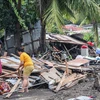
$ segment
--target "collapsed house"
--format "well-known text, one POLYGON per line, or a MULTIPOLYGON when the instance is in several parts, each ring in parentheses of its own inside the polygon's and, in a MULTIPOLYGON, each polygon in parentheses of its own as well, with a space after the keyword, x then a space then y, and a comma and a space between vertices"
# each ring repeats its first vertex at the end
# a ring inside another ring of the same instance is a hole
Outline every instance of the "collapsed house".
MULTIPOLYGON (((32 74, 34 74, 34 75, 31 75, 29 79, 30 84, 29 87, 32 87, 46 83, 47 85, 48 83, 48 88, 53 91, 56 92, 57 92, 62 89, 66 87, 67 88, 68 88, 74 85, 80 80, 86 77, 86 74, 75 73, 71 73, 73 72, 70 70, 74 68, 69 67, 69 65, 72 66, 70 62, 68 63, 69 64, 65 63, 61 65, 61 64, 54 63, 56 62, 51 62, 46 60, 33 58, 33 62, 35 63, 35 69, 34 69, 32 74), (37 72, 38 74, 39 75, 35 75, 37 72)), ((6 98, 9 98, 12 94, 12 93, 16 91, 16 89, 18 89, 20 84, 21 78, 18 78, 18 72, 16 70, 18 67, 19 63, 19 59, 17 59, 14 57, 2 57, 1 60, 3 68, 2 71, 2 75, 0 77, 0 81, 7 82, 8 84, 10 83, 12 87, 11 89, 6 96, 6 98)), ((77 67, 82 64, 89 62, 88 60, 82 60, 79 65, 77 65, 77 67)), ((75 63, 76 63, 77 62, 72 61, 75 63)), ((75 64, 74 65, 76 66, 75 64)))
MULTIPOLYGON (((62 89, 66 88, 66 89, 71 87, 78 83, 81 80, 85 78, 86 78, 87 75, 88 74, 83 72, 91 71, 94 69, 90 66, 89 65, 90 60, 89 60, 85 58, 77 58, 76 60, 76 56, 80 54, 80 49, 82 45, 86 44, 86 43, 79 41, 68 36, 62 35, 58 35, 48 34, 46 37, 47 47, 47 51, 42 57, 38 58, 32 57, 33 61, 34 65, 35 63, 35 68, 29 78, 29 88, 32 87, 43 85, 43 84, 47 84, 48 88, 53 91, 56 92, 60 91, 62 89), (66 56, 65 55, 61 56, 61 55, 59 56, 60 51, 65 52, 66 56), (73 56, 71 57, 73 58, 69 59, 68 60, 68 56, 73 56), (51 46, 50 48, 49 43, 53 44, 51 46), (55 48, 57 49, 51 47, 55 46, 57 47, 55 48), (51 55, 51 57, 53 58, 49 59, 51 55), (54 49, 56 50, 54 51, 53 49, 54 49), (57 53, 58 51, 59 53, 57 53), (76 53, 77 52, 79 53, 76 53)), ((7 57, 1 57, 2 69, 2 73, 0 77, 0 82, 7 83, 7 88, 9 84, 9 88, 10 87, 8 91, 2 91, 1 95, 2 94, 6 94, 4 96, 4 98, 9 98, 14 92, 18 91, 18 89, 22 88, 21 83, 20 84, 22 77, 22 72, 15 71, 18 67, 20 62, 19 57, 13 54, 10 54, 13 56, 7 57)))
POLYGON ((65 35, 53 34, 47 34, 46 36, 46 40, 47 46, 46 44, 47 48, 47 51, 51 50, 49 49, 53 50, 53 45, 55 47, 60 51, 61 51, 67 55, 67 57, 71 57, 71 59, 75 59, 77 55, 81 55, 81 49, 82 45, 87 45, 88 46, 88 50, 87 51, 88 55, 91 55, 92 54, 93 56, 94 52, 93 47, 87 44, 87 41, 84 40, 83 42, 82 39, 78 38, 74 38, 70 36, 65 35))

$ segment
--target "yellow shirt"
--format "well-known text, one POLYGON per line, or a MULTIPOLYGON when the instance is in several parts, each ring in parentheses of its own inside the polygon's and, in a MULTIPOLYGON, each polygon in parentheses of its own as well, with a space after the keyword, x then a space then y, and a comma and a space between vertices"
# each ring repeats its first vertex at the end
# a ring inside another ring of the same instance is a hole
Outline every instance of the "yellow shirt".
POLYGON ((31 58, 27 53, 23 52, 20 56, 20 59, 23 63, 24 61, 24 67, 29 66, 33 66, 34 65, 32 59, 31 58))

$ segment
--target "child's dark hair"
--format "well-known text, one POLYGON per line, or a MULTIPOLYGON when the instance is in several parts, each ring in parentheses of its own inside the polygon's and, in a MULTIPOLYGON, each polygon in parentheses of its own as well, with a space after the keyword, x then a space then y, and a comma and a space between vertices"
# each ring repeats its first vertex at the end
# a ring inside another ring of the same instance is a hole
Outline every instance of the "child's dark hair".
POLYGON ((22 48, 17 48, 17 51, 20 52, 24 52, 24 49, 22 48))

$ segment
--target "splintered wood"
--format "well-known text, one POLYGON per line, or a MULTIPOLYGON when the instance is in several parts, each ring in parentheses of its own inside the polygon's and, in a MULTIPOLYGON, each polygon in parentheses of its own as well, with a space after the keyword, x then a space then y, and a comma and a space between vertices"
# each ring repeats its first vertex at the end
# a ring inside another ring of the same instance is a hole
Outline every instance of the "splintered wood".
POLYGON ((66 88, 73 86, 74 85, 80 80, 84 78, 85 78, 86 75, 79 74, 77 73, 72 73, 68 68, 68 64, 66 60, 65 63, 65 71, 62 76, 62 72, 61 74, 58 70, 55 69, 57 68, 52 67, 54 68, 52 68, 47 72, 41 73, 41 75, 47 82, 48 80, 48 85, 50 81, 54 80, 54 83, 56 83, 56 87, 55 85, 53 89, 54 92, 58 92, 60 90, 65 87, 68 87, 66 88))
MULTIPOLYGON (((13 57, 0 57, 3 68, 4 68, 4 65, 7 69, 8 68, 15 70, 17 69, 20 63, 20 60, 13 57)), ((42 68, 41 66, 43 66, 45 64, 40 61, 34 58, 34 61, 33 62, 35 66, 35 70, 34 68, 33 73, 37 73, 41 72, 42 68)), ((18 57, 17 56, 17 58, 18 58, 18 57)))
POLYGON ((59 90, 62 89, 62 87, 64 87, 64 86, 67 87, 67 84, 71 83, 72 84, 74 81, 78 81, 86 77, 86 75, 82 75, 82 74, 76 74, 76 73, 70 75, 72 75, 66 76, 66 72, 63 74, 63 76, 57 87, 56 87, 56 89, 53 91, 58 92, 59 90), (66 85, 66 86, 65 86, 66 85))
POLYGON ((8 73, 5 74, 0 76, 0 78, 2 78, 13 74, 17 74, 19 72, 15 71, 14 72, 8 73))
MULTIPOLYGON (((89 62, 89 60, 83 59, 75 59, 68 62, 65 59, 65 62, 63 63, 58 64, 58 63, 51 61, 53 62, 51 62, 47 60, 43 60, 42 58, 40 59, 32 58, 35 68, 32 73, 38 73, 38 76, 37 77, 47 83, 49 87, 53 87, 48 89, 50 89, 55 92, 57 92, 62 89, 66 87, 67 88, 71 87, 76 84, 77 84, 78 81, 86 77, 86 75, 84 75, 77 73, 73 73, 72 69, 78 70, 76 69, 81 69, 82 67, 81 65, 83 65, 87 63, 89 62)), ((2 71, 2 76, 1 74, 0 78, 9 78, 16 77, 18 78, 18 71, 15 70, 18 68, 20 61, 18 56, 17 59, 13 57, 0 57, 3 68, 2 71), (12 69, 14 70, 11 70, 12 69)), ((18 81, 16 83, 12 88, 10 92, 6 95, 6 98, 9 98, 15 90, 16 89, 18 85, 21 80, 22 79, 18 79, 18 81)), ((31 81, 33 80, 34 82, 38 79, 34 80, 36 79, 31 79, 31 81)), ((37 83, 40 84, 42 83, 37 83)), ((84 67, 84 68, 86 67, 82 66, 84 67)))
POLYGON ((21 80, 22 79, 18 79, 16 83, 12 88, 11 91, 7 94, 5 98, 9 98, 16 89, 18 86, 21 80))
POLYGON ((44 77, 42 78, 44 78, 49 82, 53 80, 57 83, 60 82, 62 76, 63 75, 54 68, 52 68, 48 71, 50 72, 44 72, 40 74, 44 77))

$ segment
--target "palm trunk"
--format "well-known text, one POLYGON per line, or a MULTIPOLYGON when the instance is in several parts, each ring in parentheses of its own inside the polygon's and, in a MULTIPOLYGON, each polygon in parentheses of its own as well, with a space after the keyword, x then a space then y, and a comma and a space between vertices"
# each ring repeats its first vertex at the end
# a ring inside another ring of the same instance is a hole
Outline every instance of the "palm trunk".
POLYGON ((96 47, 99 45, 99 41, 98 32, 98 26, 97 22, 94 22, 93 25, 94 36, 94 40, 96 47))

